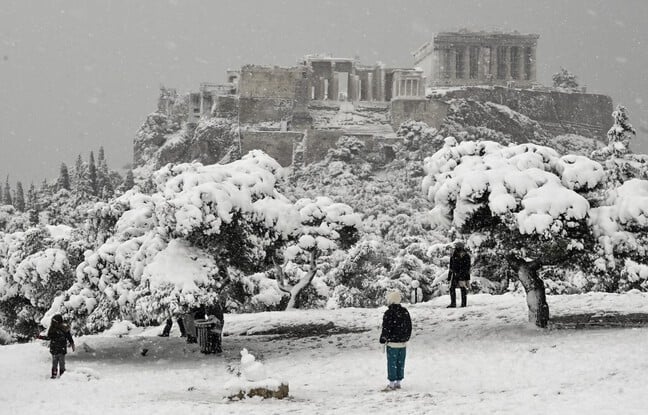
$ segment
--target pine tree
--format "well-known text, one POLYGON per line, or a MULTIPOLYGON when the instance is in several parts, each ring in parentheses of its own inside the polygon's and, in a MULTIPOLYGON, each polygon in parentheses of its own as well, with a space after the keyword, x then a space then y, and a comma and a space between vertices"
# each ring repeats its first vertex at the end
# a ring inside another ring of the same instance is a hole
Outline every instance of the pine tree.
MULTIPOLYGON (((50 197, 52 194, 52 190, 50 185, 48 184, 46 179, 43 179, 43 180, 40 187, 38 191, 38 199, 40 199, 44 197, 50 197)), ((65 171, 67 175, 67 167, 65 167, 65 171)), ((58 189, 58 181, 57 183, 57 191, 58 189)), ((69 175, 68 178, 69 180, 69 175)))
POLYGON ((90 153, 88 167, 88 179, 92 195, 97 196, 99 192, 97 180, 97 168, 96 166, 93 152, 91 151, 90 153))
POLYGON ((16 191, 14 201, 14 206, 17 210, 21 212, 25 211, 25 203, 24 192, 22 184, 19 180, 16 185, 16 191))
POLYGON ((90 181, 88 175, 88 169, 87 164, 83 162, 81 155, 79 155, 76 162, 75 166, 74 179, 74 194, 77 204, 87 201, 92 194, 92 189, 90 181))
POLYGON ((126 176, 122 185, 122 187, 123 191, 127 191, 133 188, 134 186, 134 177, 132 169, 129 169, 126 174, 126 176))
POLYGON ((30 224, 35 225, 39 223, 39 212, 40 208, 38 200, 38 194, 32 181, 28 190, 27 195, 26 207, 29 214, 30 224))
POLYGON ((97 184, 98 194, 102 199, 106 199, 111 198, 114 194, 114 186, 110 176, 110 171, 107 165, 104 152, 103 147, 100 147, 98 154, 97 165, 97 184))
POLYGON ((11 188, 9 182, 9 177, 7 176, 5 183, 3 195, 3 199, 2 200, 4 205, 13 205, 11 193, 11 188))
POLYGON ((27 193, 26 208, 29 210, 33 209, 38 211, 39 209, 38 197, 36 189, 33 183, 34 182, 32 182, 27 193))
POLYGON ((99 165, 103 162, 105 161, 105 157, 104 150, 103 146, 100 146, 98 153, 97 164, 99 165))
MULTIPOLYGON (((57 189, 55 190, 59 190, 64 189, 69 191, 71 188, 70 183, 70 179, 67 165, 63 162, 60 167, 60 172, 59 177, 57 183, 57 189)), ((44 181, 44 185, 46 186, 47 185, 46 181, 44 181)))
POLYGON ((621 157, 630 152, 629 146, 630 144, 630 140, 636 135, 636 131, 630 123, 625 107, 619 104, 612 115, 614 120, 614 124, 607 133, 608 145, 612 151, 613 156, 617 157, 621 157))
MULTIPOLYGON (((632 178, 648 178, 648 160, 645 156, 633 154, 630 148, 630 141, 637 133, 630 123, 625 107, 618 105, 616 109, 612 114, 614 123, 607 133, 608 141, 608 145, 591 153, 591 157, 601 163, 605 167, 607 180, 618 185, 632 178)), ((606 196, 602 193, 601 200, 605 199, 606 196)))

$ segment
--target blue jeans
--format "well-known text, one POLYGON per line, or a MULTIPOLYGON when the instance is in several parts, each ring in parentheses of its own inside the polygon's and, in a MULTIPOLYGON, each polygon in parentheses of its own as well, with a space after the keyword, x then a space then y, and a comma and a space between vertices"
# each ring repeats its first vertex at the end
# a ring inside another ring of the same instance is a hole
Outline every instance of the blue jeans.
POLYGON ((387 346, 386 349, 387 359, 387 363, 388 381, 401 381, 404 377, 404 369, 406 354, 406 348, 394 348, 387 346))
POLYGON ((51 371, 53 376, 57 376, 57 371, 59 375, 62 375, 65 371, 65 354, 52 354, 52 367, 51 371))

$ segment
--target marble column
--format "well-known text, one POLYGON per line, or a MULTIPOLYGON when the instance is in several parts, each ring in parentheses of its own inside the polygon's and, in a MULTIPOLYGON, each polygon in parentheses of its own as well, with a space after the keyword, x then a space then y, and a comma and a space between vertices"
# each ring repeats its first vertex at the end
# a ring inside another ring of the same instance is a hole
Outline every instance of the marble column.
POLYGON ((499 61, 498 50, 498 46, 496 45, 492 45, 491 48, 491 56, 490 69, 490 73, 492 76, 491 78, 495 80, 498 78, 499 61))
POLYGON ((435 49, 433 53, 434 53, 435 59, 433 63, 434 67, 434 71, 432 75, 432 79, 439 79, 439 80, 444 78, 444 68, 445 68, 443 63, 445 55, 443 49, 435 49))
POLYGON ((470 48, 469 46, 465 46, 461 52, 459 52, 463 54, 463 67, 462 74, 459 76, 463 79, 469 79, 470 71, 470 48))
POLYGON ((517 48, 518 52, 517 56, 517 60, 516 64, 517 64, 518 79, 521 80, 525 80, 526 78, 524 63, 525 57, 525 47, 523 46, 518 46, 517 48))
POLYGON ((448 68, 449 66, 449 78, 452 79, 457 79, 456 66, 456 61, 457 53, 456 49, 450 49, 449 56, 449 63, 448 68))
POLYGON ((511 70, 510 47, 506 46, 501 47, 503 51, 502 55, 504 62, 504 69, 505 71, 504 76, 504 80, 509 80, 511 76, 511 70))
POLYGON ((375 99, 379 101, 385 101, 386 97, 385 88, 386 88, 385 81, 385 72, 382 66, 377 71, 377 93, 375 99))
POLYGON ((530 53, 530 63, 529 61, 530 68, 530 72, 529 70, 530 75, 529 80, 531 81, 535 81, 536 79, 536 47, 534 47, 536 46, 530 47, 531 52, 530 53))

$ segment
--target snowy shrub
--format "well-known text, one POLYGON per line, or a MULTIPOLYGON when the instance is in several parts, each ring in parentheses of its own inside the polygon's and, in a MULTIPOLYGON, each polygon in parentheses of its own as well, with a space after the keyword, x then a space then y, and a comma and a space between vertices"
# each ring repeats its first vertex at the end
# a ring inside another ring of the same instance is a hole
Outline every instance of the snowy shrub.
POLYGON ((384 304, 384 294, 391 289, 399 289, 405 297, 409 291, 408 281, 401 281, 389 277, 390 259, 385 253, 384 248, 378 239, 363 239, 350 249, 344 260, 335 268, 331 272, 329 277, 334 281, 335 287, 327 307, 372 307, 384 304))
POLYGON ((598 277, 594 288, 611 292, 628 290, 634 288, 646 289, 646 274, 644 270, 648 253, 648 180, 631 179, 615 189, 611 189, 607 194, 607 198, 602 205, 592 209, 590 213, 592 230, 598 242, 595 248, 596 260, 593 264, 593 271, 598 277))
POLYGON ((586 137, 574 134, 563 134, 555 137, 552 141, 552 145, 560 154, 574 154, 584 156, 589 156, 594 151, 604 146, 598 139, 586 137))
POLYGON ((443 270, 435 264, 432 264, 426 256, 426 248, 420 244, 411 244, 394 258, 389 274, 391 278, 399 280, 403 285, 404 297, 409 298, 409 294, 411 290, 412 281, 417 280, 423 293, 423 298, 427 299, 432 297, 434 293, 434 278, 443 270))
MULTIPOLYGON (((0 244, 0 323, 20 339, 29 338, 37 329, 38 323, 56 295, 70 287, 73 281, 73 274, 66 250, 60 249, 67 246, 69 234, 53 236, 47 227, 34 227, 22 232, 1 235, 0 244)), ((52 228, 54 232, 58 229, 52 228)))
POLYGON ((560 71, 552 75, 553 87, 568 90, 579 88, 579 84, 576 76, 566 69, 561 67, 560 71))
POLYGON ((237 278, 237 281, 240 285, 242 295, 232 297, 237 298, 242 302, 238 311, 250 312, 273 311, 284 310, 288 297, 280 289, 275 278, 270 278, 264 273, 256 273, 249 276, 241 278, 237 278))
POLYGON ((13 341, 13 339, 11 335, 1 328, 0 329, 0 345, 7 345, 12 343, 13 341))
POLYGON ((409 151, 414 151, 424 147, 428 150, 440 148, 443 144, 442 136, 438 134, 437 128, 429 127, 426 123, 418 121, 409 120, 402 123, 396 133, 398 137, 402 137, 404 148, 409 151))

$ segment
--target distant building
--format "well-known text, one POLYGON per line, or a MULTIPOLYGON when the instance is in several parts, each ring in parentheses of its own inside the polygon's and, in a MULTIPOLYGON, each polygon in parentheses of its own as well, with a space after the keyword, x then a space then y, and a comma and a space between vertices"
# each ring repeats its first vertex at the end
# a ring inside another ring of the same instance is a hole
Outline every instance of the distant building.
MULTIPOLYGON (((419 121, 438 129, 445 125, 454 100, 499 104, 530 118, 554 135, 575 134, 605 140, 612 110, 612 100, 606 96, 576 91, 565 91, 539 87, 536 80, 536 54, 538 35, 532 34, 460 31, 439 33, 414 53, 415 63, 412 67, 390 68, 381 63, 361 64, 358 58, 343 58, 324 55, 307 55, 292 66, 259 65, 247 64, 236 70, 227 70, 225 83, 201 83, 198 89, 180 96, 175 89, 161 88, 157 111, 170 117, 174 125, 185 125, 189 135, 202 119, 218 118, 232 124, 242 154, 254 149, 261 149, 279 161, 280 165, 307 164, 324 159, 329 149, 334 148, 340 137, 351 136, 363 141, 368 151, 387 161, 393 156, 392 145, 400 140, 396 133, 404 121, 419 121), (427 86, 438 87, 426 91, 427 86)), ((193 157, 205 149, 199 148, 192 153, 193 157)), ((516 135, 504 127, 507 134, 516 135)))
POLYGON ((413 53, 416 67, 421 68, 430 85, 437 86, 501 85, 508 85, 512 82, 517 87, 530 87, 536 80, 536 51, 539 35, 512 33, 459 31, 460 32, 442 32, 434 36, 433 40, 426 43, 413 53))
POLYGON ((305 57, 302 64, 312 72, 310 80, 310 99, 317 100, 348 101, 354 102, 363 101, 390 101, 395 98, 406 97, 424 97, 424 91, 423 72, 414 68, 387 68, 379 62, 374 65, 363 65, 353 59, 309 55, 305 57))

